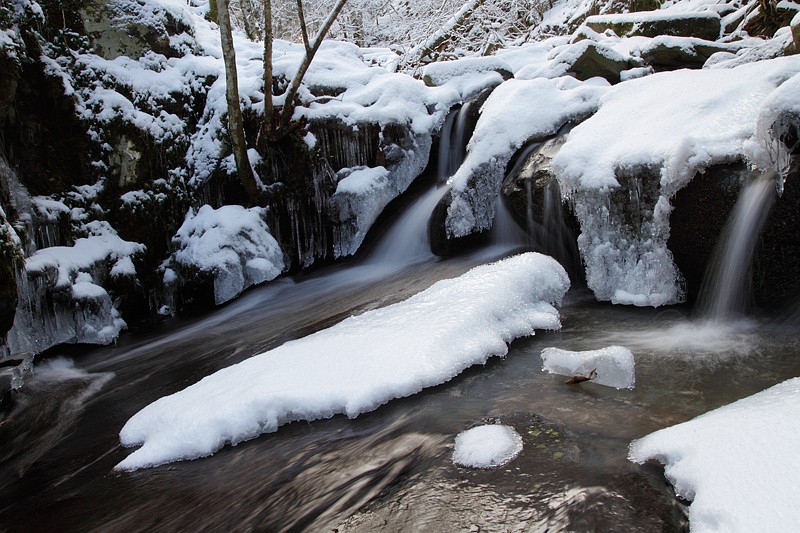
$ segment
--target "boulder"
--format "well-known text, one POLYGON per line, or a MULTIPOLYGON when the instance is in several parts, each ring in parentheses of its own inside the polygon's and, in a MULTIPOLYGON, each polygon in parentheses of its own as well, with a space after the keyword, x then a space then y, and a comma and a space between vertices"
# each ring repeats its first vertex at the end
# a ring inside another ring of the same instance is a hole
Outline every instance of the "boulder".
POLYGON ((654 38, 649 45, 642 49, 641 56, 643 60, 657 71, 672 70, 682 68, 701 68, 712 55, 718 52, 734 53, 740 48, 736 45, 727 44, 686 37, 662 37, 654 38))
POLYGON ((530 234, 535 249, 553 257, 560 262, 570 275, 573 282, 584 277, 575 237, 580 231, 579 225, 568 204, 563 202, 559 184, 550 167, 553 158, 568 137, 565 133, 543 142, 531 144, 521 150, 503 182, 501 192, 507 206, 516 220, 530 234))
POLYGON ((588 40, 582 40, 566 50, 557 58, 570 64, 567 71, 582 81, 597 77, 601 77, 613 84, 620 82, 620 73, 632 67, 630 60, 604 45, 588 40))
POLYGON ((706 40, 715 40, 720 37, 721 21, 719 14, 710 11, 698 12, 686 12, 674 13, 661 10, 653 11, 606 15, 588 16, 584 24, 596 32, 602 33, 609 29, 619 36, 632 36, 655 37, 662 35, 693 37, 706 40))

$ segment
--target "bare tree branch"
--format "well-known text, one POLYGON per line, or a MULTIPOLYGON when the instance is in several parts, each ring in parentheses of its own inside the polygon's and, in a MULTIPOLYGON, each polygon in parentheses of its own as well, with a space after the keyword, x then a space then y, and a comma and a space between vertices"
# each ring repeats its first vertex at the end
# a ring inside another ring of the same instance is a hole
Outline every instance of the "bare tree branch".
POLYGON ((326 34, 338 16, 347 1, 348 0, 338 0, 334 8, 318 32, 313 43, 306 53, 303 60, 288 89, 285 94, 284 104, 280 122, 280 127, 286 127, 289 123, 295 108, 294 101, 302 81, 315 55, 322 43, 326 34))
POLYGON ((306 56, 310 54, 310 46, 303 8, 302 0, 296 0, 298 13, 298 17, 301 30, 302 37, 306 52, 306 56))
POLYGON ((274 137, 273 108, 273 38, 272 11, 271 0, 263 0, 264 28, 264 53, 263 57, 264 69, 263 77, 264 95, 264 114, 257 142, 259 150, 263 153, 267 148, 269 141, 274 137))

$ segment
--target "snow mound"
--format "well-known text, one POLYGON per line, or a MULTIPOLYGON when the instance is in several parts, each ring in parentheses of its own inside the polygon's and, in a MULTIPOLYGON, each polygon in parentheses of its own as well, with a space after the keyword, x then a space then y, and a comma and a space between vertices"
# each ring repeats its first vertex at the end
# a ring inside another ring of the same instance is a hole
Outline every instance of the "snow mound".
POLYGON ((503 466, 515 458, 523 449, 522 438, 512 427, 498 424, 490 424, 472 428, 457 435, 455 439, 455 447, 452 460, 454 464, 474 468, 490 468, 503 466))
POLYGON ((568 351, 552 347, 545 348, 542 352, 543 370, 553 374, 568 376, 588 376, 595 369, 596 375, 592 381, 598 384, 620 389, 624 388, 633 389, 635 385, 635 365, 633 353, 629 349, 619 346, 611 346, 600 349, 585 351, 568 351))
POLYGON ((800 485, 795 481, 800 473, 800 457, 797 452, 800 435, 800 378, 794 378, 749 397, 707 413, 687 422, 658 431, 630 443, 629 460, 639 463, 654 459, 665 464, 665 473, 679 497, 693 501, 688 511, 692 531, 701 532, 711 531, 742 532, 762 531, 779 532, 797 531, 798 521, 795 508, 800 498, 800 485))
POLYGON ((277 428, 290 421, 326 418, 342 412, 351 418, 372 410, 394 398, 404 397, 447 381, 472 365, 485 363, 490 356, 507 354, 507 343, 520 336, 533 334, 535 329, 560 329, 559 315, 553 304, 559 303, 570 283, 566 273, 556 261, 540 254, 528 253, 476 268, 457 278, 444 280, 401 303, 351 317, 336 325, 279 347, 222 370, 177 393, 157 400, 134 415, 119 432, 124 446, 143 445, 115 467, 121 470, 131 470, 210 455, 227 444, 236 444, 277 428))
POLYGON ((250 286, 274 279, 284 270, 283 254, 278 243, 270 233, 267 225, 262 218, 264 208, 246 208, 236 205, 223 206, 216 210, 206 204, 195 213, 191 209, 172 241, 178 248, 173 260, 184 270, 196 269, 201 272, 213 274, 215 303, 219 305, 233 298, 250 286))
POLYGON ((447 61, 435 62, 428 65, 423 69, 423 79, 428 86, 440 86, 452 80, 461 76, 473 76, 478 73, 483 72, 492 71, 500 73, 506 73, 510 77, 512 70, 511 66, 501 59, 495 56, 485 56, 481 57, 473 57, 463 58, 453 61, 447 61))

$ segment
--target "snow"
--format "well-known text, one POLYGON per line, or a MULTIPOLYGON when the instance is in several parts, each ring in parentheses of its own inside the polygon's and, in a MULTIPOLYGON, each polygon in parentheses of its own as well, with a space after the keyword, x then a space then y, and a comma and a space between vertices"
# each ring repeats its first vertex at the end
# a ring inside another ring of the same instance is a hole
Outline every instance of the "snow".
POLYGON ((63 289, 71 286, 76 275, 81 271, 89 272, 99 264, 109 261, 117 261, 144 252, 145 248, 143 244, 126 241, 120 238, 110 225, 103 221, 96 221, 84 226, 92 233, 87 237, 76 239, 74 246, 69 247, 61 246, 45 248, 37 251, 31 257, 27 258, 25 268, 29 275, 44 275, 48 269, 54 269, 57 273, 56 289, 63 289))
POLYGON ((175 263, 184 269, 196 269, 201 272, 213 274, 215 303, 219 305, 235 297, 249 287, 276 278, 284 269, 283 253, 263 219, 264 208, 246 208, 235 205, 224 206, 217 209, 205 204, 195 213, 192 209, 188 212, 184 222, 173 238, 173 243, 178 249, 173 256, 175 263))
POLYGON ((359 167, 351 169, 343 169, 339 172, 344 176, 337 184, 336 194, 350 194, 364 196, 385 185, 389 172, 382 166, 372 168, 366 167, 359 167))
POLYGON ((522 437, 511 427, 499 424, 489 424, 475 427, 458 434, 455 439, 455 448, 453 454, 453 464, 474 468, 491 468, 503 466, 515 458, 523 449, 522 437))
POLYGON ((372 410, 394 398, 404 397, 450 380, 471 365, 484 364, 489 357, 506 355, 508 342, 520 336, 533 334, 535 329, 558 329, 560 325, 557 305, 570 285, 565 271, 555 260, 539 254, 527 253, 476 268, 457 278, 444 280, 405 301, 349 318, 336 325, 279 347, 222 370, 177 393, 157 400, 134 415, 124 426, 119 434, 123 446, 143 445, 115 467, 120 470, 131 470, 210 455, 224 446, 250 439, 292 421, 326 418, 342 412, 351 418, 372 410))
POLYGON ((595 111, 600 96, 608 89, 593 83, 583 83, 568 76, 556 79, 509 80, 495 89, 484 104, 473 134, 467 148, 468 152, 464 162, 448 182, 453 189, 446 222, 448 234, 458 238, 477 230, 488 229, 493 221, 495 200, 499 192, 506 165, 516 150, 529 140, 553 135, 568 121, 581 119, 595 111))
POLYGON ((653 459, 665 464, 665 475, 674 487, 676 495, 692 502, 689 508, 690 527, 693 532, 727 531, 732 533, 757 531, 788 532, 797 531, 796 505, 800 498, 800 485, 796 482, 800 469, 800 457, 796 451, 800 439, 800 378, 793 378, 754 395, 714 410, 682 424, 663 429, 632 442, 630 446, 629 459, 640 464, 653 459))
POLYGON ((720 15, 712 11, 689 12, 683 11, 658 10, 654 11, 635 12, 614 14, 594 15, 586 18, 585 24, 589 25, 593 23, 610 24, 639 23, 654 21, 676 21, 691 18, 720 20, 720 15))
MULTIPOLYGON (((657 306, 681 301, 680 277, 666 244, 669 234, 670 198, 699 172, 712 165, 733 160, 756 152, 754 147, 771 141, 760 132, 759 122, 764 114, 773 114, 777 107, 795 105, 790 96, 792 85, 780 88, 800 73, 800 57, 787 57, 724 69, 684 70, 660 73, 622 83, 607 89, 599 100, 597 112, 572 130, 566 142, 553 160, 552 168, 560 182, 562 192, 571 200, 582 229, 578 244, 586 266, 587 282, 598 299, 627 304, 657 306), (619 187, 618 174, 647 168, 656 173, 658 196, 653 204, 637 206, 644 215, 640 227, 621 232, 618 224, 630 202, 616 204, 611 200, 613 191, 619 187)), ((748 162, 763 167, 763 159, 753 155, 748 162)))
POLYGON ((598 384, 620 389, 624 388, 633 389, 635 385, 635 365, 633 353, 627 348, 620 346, 610 346, 599 349, 586 351, 568 351, 552 347, 545 348, 542 352, 543 366, 543 371, 568 377, 579 376, 587 377, 595 369, 596 375, 592 381, 598 384))
POLYGON ((511 73, 513 71, 510 65, 497 56, 486 56, 482 57, 476 57, 464 58, 453 61, 434 62, 424 67, 422 75, 428 85, 437 86, 441 86, 452 80, 461 76, 467 76, 474 77, 476 74, 489 71, 511 73))

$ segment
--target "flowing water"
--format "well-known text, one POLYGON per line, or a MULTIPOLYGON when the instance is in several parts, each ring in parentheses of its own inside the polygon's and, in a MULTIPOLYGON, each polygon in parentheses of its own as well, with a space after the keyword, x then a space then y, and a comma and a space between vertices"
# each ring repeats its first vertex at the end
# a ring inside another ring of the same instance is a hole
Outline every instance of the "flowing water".
POLYGON ((712 319, 724 318, 744 313, 749 302, 750 286, 750 272, 753 255, 759 236, 776 197, 776 172, 771 169, 745 185, 727 222, 704 281, 701 297, 701 306, 705 315, 712 319))
MULTIPOLYGON (((309 423, 294 423, 206 458, 129 473, 115 473, 112 468, 129 453, 119 445, 118 432, 131 415, 156 399, 182 389, 214 371, 333 324, 350 315, 397 302, 443 278, 452 277, 506 252, 498 247, 445 261, 409 252, 394 260, 379 246, 364 262, 329 268, 298 280, 282 279, 251 291, 232 303, 201 317, 171 319, 148 331, 124 335, 117 346, 53 349, 0 424, 0 530, 17 531, 287 531, 456 531, 460 530, 527 531, 645 531, 686 529, 684 508, 672 495, 659 467, 635 465, 626 460, 629 441, 751 394, 800 373, 796 316, 774 321, 727 321, 699 324, 688 319, 689 309, 647 310, 600 304, 579 289, 570 293, 561 309, 563 328, 513 342, 507 356, 469 370, 445 384, 399 400, 352 420, 342 416, 309 423), (617 390, 590 383, 574 386, 542 371, 541 350, 549 345, 571 350, 592 349, 619 343, 633 349, 636 357, 636 390, 617 390), (512 425, 523 436, 524 452, 505 467, 494 470, 472 470, 452 465, 453 440, 459 432, 489 420, 512 425)), ((432 203, 440 191, 434 189, 409 209, 432 203)), ((394 229, 408 230, 413 220, 401 217, 394 229)))

